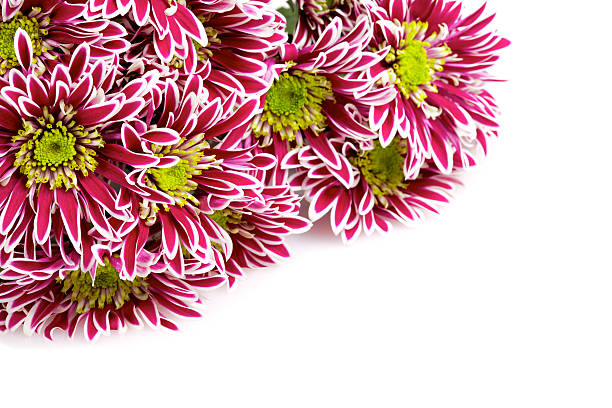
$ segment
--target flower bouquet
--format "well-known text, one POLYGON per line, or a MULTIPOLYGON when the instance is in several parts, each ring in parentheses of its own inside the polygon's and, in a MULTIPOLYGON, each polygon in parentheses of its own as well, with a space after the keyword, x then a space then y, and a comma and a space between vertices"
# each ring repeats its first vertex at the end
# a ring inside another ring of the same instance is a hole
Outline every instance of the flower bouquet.
POLYGON ((487 29, 493 18, 483 7, 468 14, 460 2, 444 0, 301 0, 277 12, 267 0, 1 0, 0 52, 0 332, 22 329, 52 339, 58 332, 83 333, 89 341, 135 325, 177 330, 176 318, 201 316, 202 291, 232 285, 250 269, 265 267, 289 256, 284 237, 308 231, 312 223, 327 215, 333 232, 347 242, 376 231, 387 232, 393 222, 407 224, 447 202, 458 182, 453 173, 474 165, 497 135, 497 106, 483 85, 493 80, 488 71, 509 42, 487 29))

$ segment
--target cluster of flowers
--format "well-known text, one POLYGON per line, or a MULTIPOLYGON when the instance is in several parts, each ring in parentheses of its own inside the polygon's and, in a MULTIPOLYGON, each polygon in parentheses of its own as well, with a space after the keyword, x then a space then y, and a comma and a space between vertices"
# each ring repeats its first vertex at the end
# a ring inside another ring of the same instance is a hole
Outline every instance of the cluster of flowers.
POLYGON ((450 173, 472 165, 486 152, 488 140, 496 135, 496 105, 482 85, 493 79, 486 73, 508 41, 486 30, 493 17, 484 16, 484 7, 468 15, 459 2, 444 0, 302 0, 283 17, 265 0, 0 0, 2 14, 0 24, 0 332, 19 329, 51 338, 58 332, 76 333, 82 329, 88 339, 146 324, 176 330, 175 317, 200 317, 203 290, 233 285, 246 269, 263 267, 289 255, 284 238, 308 230, 313 222, 329 213, 332 231, 346 241, 377 231, 388 231, 392 219, 406 224, 446 202, 456 182, 450 173), (299 215, 302 196, 309 202, 308 219, 299 215))

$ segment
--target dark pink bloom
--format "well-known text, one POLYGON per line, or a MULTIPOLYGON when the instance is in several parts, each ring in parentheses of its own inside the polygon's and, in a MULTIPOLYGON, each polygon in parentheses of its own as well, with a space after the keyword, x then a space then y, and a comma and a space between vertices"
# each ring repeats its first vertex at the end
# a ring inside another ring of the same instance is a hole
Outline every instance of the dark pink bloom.
POLYGON ((455 167, 471 166, 480 150, 486 151, 487 138, 496 135, 496 106, 491 96, 482 86, 491 79, 487 71, 497 59, 497 51, 509 45, 509 41, 485 30, 494 17, 483 17, 484 6, 472 14, 464 15, 461 2, 443 0, 377 0, 371 11, 376 31, 370 46, 377 48, 391 48, 385 59, 372 67, 367 76, 378 79, 379 86, 375 93, 384 90, 392 92, 396 95, 389 103, 382 104, 374 102, 369 106, 369 118, 371 127, 379 132, 381 144, 388 145, 396 134, 408 139, 415 159, 407 174, 414 178, 424 160, 431 158, 441 172, 448 173, 455 167))
POLYGON ((51 71, 55 65, 65 61, 78 45, 85 43, 89 44, 91 57, 111 60, 118 54, 128 49, 129 44, 124 38, 126 33, 122 26, 115 22, 100 18, 86 20, 83 15, 87 7, 76 0, 2 0, 2 19, 0 26, 3 41, 9 42, 0 44, 0 74, 4 74, 8 69, 22 65, 31 66, 34 71, 40 74, 46 70, 51 71))
POLYGON ((296 44, 305 45, 314 43, 319 38, 321 34, 334 18, 340 18, 343 26, 345 30, 350 30, 360 16, 366 15, 370 11, 364 5, 364 0, 297 0, 298 18, 293 36, 293 40, 296 44))
POLYGON ((218 137, 231 138, 234 133, 241 139, 244 130, 258 102, 254 100, 239 101, 235 94, 226 99, 216 98, 210 99, 201 77, 192 75, 180 86, 168 79, 158 90, 164 98, 154 96, 144 116, 122 126, 122 155, 156 158, 144 166, 132 166, 126 180, 134 187, 129 195, 132 217, 123 223, 119 229, 120 234, 125 236, 126 244, 121 254, 125 262, 127 276, 133 276, 136 255, 144 248, 160 254, 173 272, 182 277, 188 269, 209 270, 223 262, 218 251, 213 249, 211 242, 220 240, 217 229, 210 228, 200 207, 211 200, 219 200, 227 203, 239 201, 264 203, 261 180, 250 174, 266 170, 275 165, 275 158, 266 154, 256 154, 253 149, 227 148, 219 142, 218 137), (147 237, 162 237, 153 240, 147 237))
POLYGON ((205 46, 208 41, 202 24, 191 11, 187 8, 182 0, 87 0, 89 17, 101 16, 109 20, 118 16, 123 16, 129 14, 138 26, 153 26, 155 33, 155 49, 163 60, 169 61, 174 54, 177 47, 184 47, 193 40, 205 46))
POLYGON ((458 182, 451 177, 442 175, 437 169, 424 166, 415 180, 407 180, 405 176, 408 159, 407 151, 410 147, 405 139, 396 139, 389 145, 384 147, 376 140, 371 140, 358 142, 347 138, 337 137, 330 139, 330 145, 337 152, 342 164, 339 170, 329 165, 319 152, 309 146, 294 150, 288 154, 282 164, 284 168, 296 169, 289 182, 293 187, 304 191, 309 202, 309 216, 314 222, 330 212, 330 221, 334 234, 341 235, 344 241, 350 241, 358 237, 361 232, 371 234, 375 231, 385 232, 389 230, 391 220, 396 220, 404 224, 409 224, 427 212, 436 212, 439 205, 448 202, 450 193, 458 182))
MULTIPOLYGON (((26 334, 38 333, 51 340, 57 331, 65 331, 72 338, 81 326, 87 339, 92 340, 115 331, 124 332, 129 326, 140 327, 147 325, 151 327, 177 330, 173 317, 199 317, 201 309, 200 290, 218 287, 226 282, 226 277, 215 273, 204 273, 192 275, 184 279, 180 279, 166 272, 167 267, 158 263, 151 253, 141 252, 137 261, 137 276, 129 280, 121 277, 119 271, 123 269, 120 258, 103 245, 98 245, 97 256, 98 260, 87 270, 76 268, 76 264, 67 263, 61 257, 33 259, 14 259, 10 267, 0 272, 0 331, 23 329, 26 334)), ((69 258, 78 259, 79 254, 74 254, 69 258)))
POLYGON ((246 3, 229 1, 225 2, 214 2, 191 0, 186 3, 186 7, 197 17, 207 35, 207 43, 203 44, 189 40, 182 46, 175 46, 172 54, 160 55, 154 44, 164 44, 172 39, 168 37, 157 39, 152 26, 139 27, 127 17, 122 18, 128 30, 132 45, 125 58, 130 64, 128 72, 145 72, 150 69, 157 69, 162 77, 168 77, 180 82, 188 75, 195 74, 206 80, 204 84, 208 89, 210 97, 227 97, 234 93, 243 98, 251 98, 264 92, 270 87, 270 79, 265 78, 267 71, 266 61, 286 40, 282 18, 267 4, 258 2, 246 3))
POLYGON ((56 65, 50 77, 33 74, 23 75, 19 70, 12 70, 8 76, 8 82, 0 88, 0 143, 1 147, 0 168, 0 245, 4 253, 10 254, 18 245, 23 244, 26 256, 35 256, 38 247, 48 252, 52 250, 51 242, 57 242, 63 251, 64 245, 71 245, 84 256, 91 256, 91 228, 97 234, 110 240, 119 239, 112 220, 128 220, 131 216, 126 203, 122 203, 110 182, 129 187, 123 171, 114 164, 115 160, 135 166, 158 162, 157 158, 135 154, 121 156, 121 147, 113 142, 116 124, 134 117, 143 109, 151 77, 146 77, 132 81, 120 89, 112 88, 118 67, 91 58, 89 45, 80 45, 70 57, 68 65, 56 65))
POLYGON ((260 268, 274 264, 277 260, 289 257, 289 251, 284 241, 286 236, 305 232, 309 230, 311 226, 310 222, 298 215, 300 207, 300 197, 290 191, 289 186, 265 186, 261 192, 264 202, 241 200, 234 201, 214 199, 203 202, 200 208, 207 213, 210 228, 217 229, 218 244, 214 249, 223 253, 217 256, 226 261, 218 267, 228 275, 230 287, 234 284, 236 278, 244 277, 244 269, 260 268))
MULTIPOLYGON (((254 118, 251 127, 252 133, 263 147, 269 146, 279 159, 282 159, 289 149, 307 144, 318 150, 331 166, 340 167, 340 161, 325 137, 320 136, 328 127, 340 134, 358 139, 367 139, 375 136, 374 132, 351 117, 348 109, 358 102, 354 96, 359 92, 364 92, 372 87, 372 81, 355 77, 360 73, 380 62, 386 51, 375 53, 364 51, 371 38, 371 26, 366 17, 358 19, 355 25, 348 33, 343 33, 342 21, 337 18, 330 23, 315 44, 302 47, 292 44, 285 45, 280 51, 280 63, 276 65, 270 64, 270 74, 274 79, 272 86, 262 99, 265 105, 263 111, 254 118)), ((359 103, 367 103, 366 98, 359 103)))
POLYGON ((271 84, 264 78, 267 72, 267 66, 265 62, 269 56, 275 54, 280 46, 286 42, 282 17, 267 4, 262 2, 220 1, 189 0, 186 5, 203 24, 208 36, 208 44, 200 47, 191 42, 186 49, 185 66, 196 65, 196 70, 201 73, 222 92, 226 94, 233 93, 249 97, 265 92, 271 84), (210 69, 205 67, 209 61, 210 69))

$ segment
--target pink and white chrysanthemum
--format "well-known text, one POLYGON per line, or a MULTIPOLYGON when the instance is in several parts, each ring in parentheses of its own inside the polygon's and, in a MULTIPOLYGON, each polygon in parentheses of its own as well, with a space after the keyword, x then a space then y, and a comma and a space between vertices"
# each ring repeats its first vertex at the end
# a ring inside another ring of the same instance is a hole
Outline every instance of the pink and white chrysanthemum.
POLYGON ((50 76, 26 75, 15 69, 8 74, 8 81, 0 88, 0 137, 0 247, 5 254, 10 254, 18 245, 23 244, 26 256, 34 256, 39 248, 48 252, 52 249, 51 242, 58 242, 63 254, 65 245, 71 245, 81 254, 89 243, 87 236, 90 229, 110 240, 119 240, 112 220, 128 220, 131 216, 126 204, 120 202, 118 194, 110 182, 128 186, 126 175, 114 164, 115 160, 131 165, 155 164, 159 159, 142 156, 122 157, 112 135, 116 124, 135 117, 146 104, 145 98, 149 92, 151 76, 132 81, 120 89, 114 89, 112 85, 117 74, 116 67, 90 57, 90 47, 81 44, 71 56, 68 65, 56 65, 50 76))
MULTIPOLYGON (((362 124, 355 122, 347 110, 347 106, 355 103, 355 92, 364 91, 371 86, 371 81, 354 77, 379 62, 384 56, 386 49, 376 53, 363 51, 371 36, 371 26, 365 17, 360 19, 349 33, 343 34, 342 23, 339 18, 334 19, 315 44, 300 48, 293 44, 288 44, 280 49, 280 65, 271 65, 270 72, 275 78, 272 86, 263 98, 265 105, 262 112, 254 117, 251 127, 252 133, 262 146, 269 146, 280 161, 290 149, 308 144, 320 152, 330 166, 340 167, 339 159, 325 137, 320 136, 328 127, 334 129, 337 133, 358 139, 366 139, 374 137, 375 133, 362 124)), ((366 103, 365 99, 360 103, 366 103)))
POLYGON ((409 140, 412 148, 420 158, 409 171, 410 177, 416 177, 420 165, 430 157, 441 172, 450 173, 454 166, 465 167, 473 164, 480 150, 486 151, 487 138, 496 134, 496 106, 491 96, 482 86, 491 79, 487 71, 498 58, 497 54, 499 50, 509 45, 509 41, 485 30, 494 16, 482 18, 484 6, 475 12, 465 16, 460 2, 444 0, 376 0, 376 5, 370 9, 376 29, 371 46, 377 49, 387 47, 391 48, 385 59, 371 69, 368 76, 378 78, 380 87, 395 91, 395 98, 388 104, 371 104, 369 114, 371 127, 379 132, 382 145, 388 145, 397 134, 409 140))
POLYGON ((330 22, 335 18, 340 18, 344 29, 349 30, 353 27, 359 17, 368 13, 368 8, 364 7, 363 0, 297 0, 298 17, 297 22, 293 35, 293 42, 302 46, 314 43, 320 36, 330 22))
POLYGON ((184 46, 175 48, 173 53, 159 54, 154 45, 161 40, 154 39, 155 30, 151 27, 139 27, 126 16, 122 20, 128 31, 132 46, 126 56, 126 61, 132 64, 127 68, 128 72, 144 72, 149 69, 158 69, 164 77, 170 77, 176 80, 181 80, 183 76, 195 74, 207 79, 205 83, 213 97, 236 93, 243 97, 253 97, 266 91, 270 85, 270 81, 264 79, 267 69, 266 60, 277 51, 278 47, 286 41, 283 19, 268 4, 259 2, 212 2, 192 0, 185 4, 203 26, 208 38, 206 46, 189 40, 184 46))
POLYGON ((125 245, 121 255, 126 265, 128 277, 134 274, 134 257, 144 248, 160 254, 171 271, 182 277, 187 269, 199 268, 193 264, 199 262, 201 271, 209 270, 223 261, 211 247, 211 241, 219 238, 215 230, 209 228, 204 215, 199 207, 202 201, 213 198, 230 201, 242 200, 263 202, 261 181, 248 173, 267 170, 276 164, 273 156, 255 153, 253 149, 229 150, 218 148, 217 136, 226 136, 249 121, 258 102, 254 100, 239 102, 235 95, 224 100, 217 98, 211 99, 201 77, 191 75, 181 87, 169 79, 154 93, 153 100, 142 117, 123 125, 121 154, 127 157, 148 157, 157 160, 141 166, 129 166, 127 180, 133 187, 129 198, 132 217, 119 228, 120 234, 125 236, 125 245), (152 240, 147 237, 162 237, 152 240))
POLYGON ((92 57, 111 60, 118 54, 128 50, 129 43, 124 39, 126 32, 118 23, 100 18, 88 20, 83 17, 87 5, 67 0, 2 0, 2 19, 0 23, 0 74, 5 74, 10 68, 19 67, 21 60, 30 58, 33 70, 40 74, 46 70, 50 71, 80 44, 85 43, 89 44, 92 57))
POLYGON ((309 221, 299 216, 300 198, 290 190, 289 186, 265 186, 261 192, 265 202, 241 200, 232 201, 213 198, 201 203, 201 208, 213 222, 211 226, 218 230, 220 239, 214 249, 223 251, 226 260, 221 269, 228 275, 229 286, 232 286, 237 278, 244 276, 244 269, 260 268, 274 264, 280 259, 289 258, 289 251, 284 241, 286 236, 306 232, 312 227, 309 221))
POLYGON ((80 0, 88 3, 88 17, 101 17, 110 20, 119 16, 129 15, 137 25, 143 27, 150 26, 154 27, 154 47, 162 59, 167 60, 174 54, 177 48, 186 47, 188 43, 195 41, 204 46, 207 44, 207 36, 201 23, 185 4, 184 0, 80 0))
POLYGON ((199 0, 189 0, 186 5, 202 23, 208 36, 208 45, 200 47, 193 43, 188 44, 185 65, 196 64, 196 71, 205 76, 209 82, 217 87, 219 93, 228 94, 234 92, 243 97, 250 97, 261 94, 269 88, 270 84, 265 78, 267 71, 266 60, 277 52, 278 48, 287 41, 287 37, 284 31, 284 20, 267 2, 228 1, 214 2, 199 0), (205 64, 210 61, 210 73, 206 72, 205 64))
POLYGON ((451 177, 441 174, 437 169, 424 166, 416 180, 406 180, 406 166, 409 161, 406 151, 410 148, 406 140, 398 138, 384 148, 378 140, 357 141, 341 137, 330 138, 330 144, 338 153, 342 163, 340 170, 330 166, 316 150, 309 146, 294 150, 288 154, 282 164, 284 168, 295 169, 295 173, 291 176, 290 183, 296 189, 304 190, 306 198, 310 201, 309 218, 315 222, 331 211, 330 221, 334 234, 341 235, 344 241, 350 241, 357 238, 362 231, 369 235, 376 231, 387 232, 391 226, 390 221, 395 220, 408 225, 427 212, 437 212, 437 207, 449 201, 450 193, 458 182, 451 177))
POLYGON ((72 338, 81 326, 87 339, 94 340, 101 335, 108 335, 115 331, 124 332, 129 326, 138 327, 147 326, 174 330, 178 329, 173 317, 201 317, 202 303, 199 296, 200 290, 214 288, 225 284, 226 277, 216 273, 203 273, 180 279, 166 272, 167 267, 158 263, 153 255, 144 251, 140 253, 137 262, 137 275, 129 280, 118 273, 123 269, 121 258, 102 243, 96 247, 96 263, 89 270, 77 269, 79 254, 69 256, 75 263, 70 264, 60 257, 50 258, 42 254, 40 259, 14 259, 10 267, 0 272, 0 332, 22 328, 26 334, 38 333, 51 340, 57 331, 65 331, 72 338))

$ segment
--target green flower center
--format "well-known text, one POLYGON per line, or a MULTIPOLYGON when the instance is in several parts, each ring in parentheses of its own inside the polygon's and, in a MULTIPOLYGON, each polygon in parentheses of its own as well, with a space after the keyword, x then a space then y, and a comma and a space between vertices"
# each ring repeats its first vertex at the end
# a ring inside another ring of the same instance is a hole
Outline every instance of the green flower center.
POLYGON ((331 84, 324 76, 310 74, 295 70, 281 74, 280 78, 274 82, 266 96, 264 111, 260 118, 256 118, 252 125, 253 133, 259 137, 269 137, 273 133, 279 133, 282 139, 292 141, 296 139, 296 134, 301 130, 310 128, 317 133, 321 132, 326 126, 326 119, 322 112, 321 103, 332 95, 331 84))
POLYGON ((116 286, 119 279, 119 275, 116 269, 112 266, 108 260, 106 260, 105 265, 97 267, 94 283, 94 288, 107 288, 116 286))
POLYGON ((423 42, 412 40, 403 49, 396 51, 397 62, 394 64, 394 68, 402 83, 409 86, 417 86, 426 84, 432 81, 431 69, 426 48, 423 42))
POLYGON ((75 136, 69 132, 62 122, 58 122, 53 125, 48 123, 47 129, 42 132, 42 138, 35 140, 34 155, 34 159, 44 166, 52 166, 67 165, 76 154, 75 146, 76 140, 75 136))
POLYGON ((298 77, 291 76, 282 77, 272 85, 266 96, 266 108, 278 115, 286 115, 293 114, 300 111, 306 103, 308 93, 306 81, 298 77))
POLYGON ((56 120, 47 107, 43 107, 43 115, 34 121, 23 120, 23 126, 11 140, 19 149, 15 154, 14 166, 19 168, 20 172, 27 177, 26 187, 30 187, 34 184, 41 184, 48 183, 50 190, 63 187, 67 189, 78 186, 78 176, 87 177, 94 172, 98 164, 95 158, 98 149, 104 148, 104 141, 98 131, 92 128, 85 129, 82 125, 78 125, 73 119, 74 113, 71 106, 66 105, 65 109, 69 112, 62 120, 56 120))
POLYGON ((167 168, 151 169, 150 171, 158 186, 161 190, 168 191, 177 190, 183 188, 189 179, 189 167, 187 163, 180 162, 172 167, 167 168))
POLYGON ((77 303, 76 311, 80 314, 95 308, 101 309, 109 305, 114 305, 116 309, 121 308, 132 296, 138 299, 143 300, 147 299, 148 295, 147 289, 148 285, 144 278, 136 277, 133 281, 120 279, 119 274, 115 268, 111 265, 107 258, 104 265, 98 266, 93 283, 90 274, 79 270, 73 271, 63 279, 57 279, 62 285, 61 291, 66 294, 70 294, 72 301, 77 303))
POLYGON ((426 101, 428 92, 438 92, 435 82, 437 78, 437 73, 442 72, 447 57, 452 55, 451 49, 445 44, 440 43, 440 33, 431 33, 427 36, 429 24, 423 21, 412 21, 409 23, 405 22, 401 25, 405 36, 400 41, 399 48, 390 50, 384 60, 392 66, 391 75, 392 79, 405 98, 412 101, 419 107, 426 101))
POLYGON ((351 163, 360 169, 362 175, 376 196, 380 196, 389 195, 394 193, 399 189, 405 186, 404 165, 406 150, 405 141, 399 140, 395 140, 388 146, 384 149, 377 140, 373 149, 365 152, 362 156, 358 156, 350 158, 351 163))
MULTIPOLYGON (((199 202, 195 194, 198 187, 198 178, 204 170, 218 163, 214 155, 205 155, 210 146, 205 140, 204 133, 183 138, 178 143, 169 146, 159 145, 152 145, 151 149, 154 154, 161 158, 173 157, 178 159, 177 163, 170 167, 148 168, 146 182, 149 187, 162 191, 173 199, 173 205, 183 206, 189 202, 197 206, 199 202)), ((145 208, 151 209, 140 213, 142 219, 149 218, 151 223, 154 216, 162 207, 168 212, 169 208, 167 204, 158 205, 154 202, 150 206, 146 203, 145 208)))
POLYGON ((232 229, 231 224, 237 225, 241 222, 242 218, 242 214, 228 209, 221 210, 215 211, 207 216, 211 219, 225 230, 230 232, 232 229))
POLYGON ((39 22, 35 19, 24 16, 19 13, 17 16, 6 22, 0 22, 0 62, 1 60, 0 70, 4 71, 18 65, 15 50, 14 41, 16 33, 19 28, 23 29, 29 36, 32 44, 34 56, 40 56, 45 50, 42 44, 43 40, 47 33, 47 30, 41 29, 39 22))

